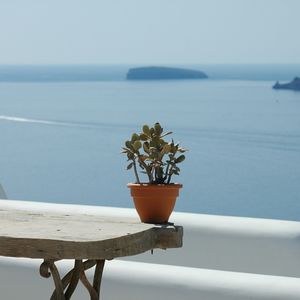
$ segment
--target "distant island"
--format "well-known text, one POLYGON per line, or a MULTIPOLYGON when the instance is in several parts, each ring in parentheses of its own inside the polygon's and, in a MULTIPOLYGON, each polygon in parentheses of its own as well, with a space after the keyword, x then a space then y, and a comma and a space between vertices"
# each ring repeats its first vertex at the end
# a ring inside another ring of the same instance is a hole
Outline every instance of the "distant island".
POLYGON ((273 89, 284 89, 300 91, 300 79, 299 77, 295 77, 291 82, 283 84, 281 84, 277 81, 273 87, 273 89))
POLYGON ((125 79, 130 80, 160 80, 181 79, 204 79, 209 77, 203 72, 196 70, 186 69, 180 68, 162 67, 153 66, 149 67, 130 68, 125 79))

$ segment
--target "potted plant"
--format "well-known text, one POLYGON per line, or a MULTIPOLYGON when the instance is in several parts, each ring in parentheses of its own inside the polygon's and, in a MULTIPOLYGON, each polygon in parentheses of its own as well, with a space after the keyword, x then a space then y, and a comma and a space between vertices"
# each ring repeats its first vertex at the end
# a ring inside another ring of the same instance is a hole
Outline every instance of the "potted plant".
POLYGON ((130 140, 125 141, 125 147, 122 148, 122 152, 126 155, 129 162, 127 169, 132 169, 136 179, 136 183, 129 183, 128 186, 131 190, 131 195, 134 201, 134 204, 142 222, 151 223, 167 223, 175 205, 176 198, 179 194, 179 189, 182 188, 182 184, 174 183, 171 182, 173 175, 179 175, 180 169, 177 165, 185 160, 184 153, 185 149, 174 143, 173 139, 168 142, 163 139, 173 132, 168 132, 164 133, 163 129, 159 123, 155 123, 152 128, 147 125, 143 125, 141 134, 133 133, 130 140), (146 182, 141 181, 138 171, 138 167, 148 181, 146 182))

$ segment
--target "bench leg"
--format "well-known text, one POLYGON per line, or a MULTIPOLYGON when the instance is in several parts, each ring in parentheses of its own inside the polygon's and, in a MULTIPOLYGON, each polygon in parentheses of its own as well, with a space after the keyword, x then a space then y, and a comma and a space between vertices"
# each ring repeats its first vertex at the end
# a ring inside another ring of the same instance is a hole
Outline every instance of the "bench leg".
POLYGON ((91 300, 100 300, 100 289, 103 271, 105 260, 87 260, 83 262, 82 260, 75 260, 74 268, 70 271, 61 279, 59 272, 55 264, 55 260, 45 259, 40 268, 40 273, 42 277, 48 278, 52 275, 53 280, 55 285, 55 289, 50 299, 51 300, 69 300, 74 292, 77 286, 79 281, 81 281, 88 291, 90 295, 91 300), (93 284, 90 283, 85 274, 85 271, 93 267, 95 266, 94 276, 93 280, 93 284))

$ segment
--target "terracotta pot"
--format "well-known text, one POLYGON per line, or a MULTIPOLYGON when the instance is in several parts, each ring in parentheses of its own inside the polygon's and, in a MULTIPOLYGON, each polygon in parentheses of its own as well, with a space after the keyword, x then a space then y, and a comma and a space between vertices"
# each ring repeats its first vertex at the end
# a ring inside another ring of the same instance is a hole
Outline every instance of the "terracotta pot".
POLYGON ((174 208, 177 196, 179 195, 179 190, 183 186, 180 184, 161 184, 157 185, 153 184, 136 184, 130 183, 127 185, 131 190, 131 195, 133 198, 134 204, 137 211, 142 222, 149 223, 167 223, 170 216, 174 208))

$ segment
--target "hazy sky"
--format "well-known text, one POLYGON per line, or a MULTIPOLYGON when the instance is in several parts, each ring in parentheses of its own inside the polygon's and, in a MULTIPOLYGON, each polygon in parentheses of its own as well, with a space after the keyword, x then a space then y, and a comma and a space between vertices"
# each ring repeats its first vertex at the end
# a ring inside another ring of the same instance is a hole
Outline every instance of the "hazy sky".
POLYGON ((200 63, 300 63, 300 0, 0 0, 0 64, 26 64, 113 63, 147 64, 152 63, 181 64, 200 63))

